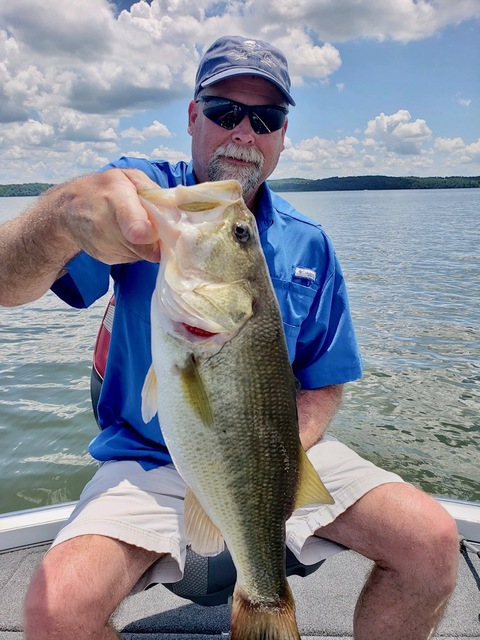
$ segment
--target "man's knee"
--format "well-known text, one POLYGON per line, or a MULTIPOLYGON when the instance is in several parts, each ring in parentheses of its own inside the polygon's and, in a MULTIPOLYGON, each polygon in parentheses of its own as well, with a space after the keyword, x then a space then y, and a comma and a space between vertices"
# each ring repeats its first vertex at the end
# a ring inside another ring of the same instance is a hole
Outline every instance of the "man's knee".
POLYGON ((102 637, 108 625, 108 620, 104 620, 103 616, 94 614, 89 600, 88 585, 78 583, 76 588, 72 590, 70 583, 64 584, 61 578, 57 581, 47 580, 42 565, 33 578, 27 592, 24 604, 24 631, 26 640, 54 640, 68 637, 80 639, 87 638, 102 637))
POLYGON ((435 521, 434 525, 430 527, 429 535, 427 535, 428 543, 428 548, 424 555, 425 557, 424 567, 428 566, 432 575, 433 585, 438 592, 443 592, 445 596, 451 595, 456 585, 459 554, 460 551, 458 529, 455 521, 442 507, 439 507, 438 516, 435 521))
POLYGON ((49 589, 45 578, 42 565, 37 571, 33 578, 27 591, 24 603, 24 630, 26 639, 35 638, 35 640, 40 640, 56 637, 56 628, 61 628, 62 624, 61 618, 68 611, 68 599, 57 592, 54 588, 49 589))
POLYGON ((358 523, 366 525, 364 530, 368 543, 357 539, 355 549, 374 560, 378 567, 398 573, 404 585, 409 584, 412 589, 417 585, 424 587, 430 583, 431 588, 439 594, 450 594, 455 585, 459 553, 459 544, 457 527, 455 521, 439 502, 429 495, 408 484, 385 484, 373 490, 360 501, 356 511, 356 521, 350 523, 350 528, 358 523))
POLYGON ((31 638, 37 640, 71 637, 81 638, 88 637, 104 637, 99 633, 106 627, 110 612, 103 611, 103 603, 98 602, 98 591, 95 587, 93 566, 80 553, 82 545, 87 541, 80 539, 75 539, 56 546, 47 553, 34 575, 28 588, 24 603, 24 627, 27 640, 31 638), (91 633, 87 635, 80 633, 80 630, 91 633), (77 554, 71 553, 77 549, 77 554))
POLYGON ((456 584, 459 553, 459 539, 457 527, 454 519, 449 515, 447 511, 432 499, 432 503, 426 511, 424 519, 419 519, 403 530, 404 541, 399 541, 399 554, 391 553, 395 557, 392 563, 392 568, 397 569, 404 579, 418 585, 428 585, 429 593, 435 593, 437 597, 441 599, 449 596, 453 591, 456 584))

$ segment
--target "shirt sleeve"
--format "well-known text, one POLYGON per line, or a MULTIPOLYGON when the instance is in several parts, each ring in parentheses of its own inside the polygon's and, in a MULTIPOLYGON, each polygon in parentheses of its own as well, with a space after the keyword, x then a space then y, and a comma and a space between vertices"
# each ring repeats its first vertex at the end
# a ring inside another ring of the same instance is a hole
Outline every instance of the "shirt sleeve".
POLYGON ((84 252, 79 252, 66 266, 67 273, 53 284, 51 289, 58 297, 71 306, 77 308, 85 308, 89 306, 108 291, 110 278, 110 266, 107 265, 93 258, 84 252))
POLYGON ((335 384, 340 384, 355 380, 362 376, 362 362, 350 311, 346 286, 342 271, 336 256, 332 248, 332 263, 322 287, 317 291, 308 315, 302 323, 297 340, 296 352, 293 368, 297 378, 303 388, 317 388, 335 384))

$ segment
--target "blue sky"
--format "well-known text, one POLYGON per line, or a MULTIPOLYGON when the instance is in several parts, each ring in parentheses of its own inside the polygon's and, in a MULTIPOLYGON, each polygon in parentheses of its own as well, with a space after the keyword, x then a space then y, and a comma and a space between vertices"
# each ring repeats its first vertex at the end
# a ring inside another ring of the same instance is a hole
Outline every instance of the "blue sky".
POLYGON ((59 182, 94 170, 123 154, 172 160, 189 159, 190 139, 186 131, 186 111, 199 54, 222 32, 269 39, 287 54, 297 107, 291 109, 286 145, 274 177, 322 177, 373 174, 400 175, 480 175, 480 0, 296 0, 295 4, 287 0, 232 0, 228 2, 173 0, 130 1, 84 0, 63 3, 55 0, 0 0, 0 183, 38 181, 59 182))

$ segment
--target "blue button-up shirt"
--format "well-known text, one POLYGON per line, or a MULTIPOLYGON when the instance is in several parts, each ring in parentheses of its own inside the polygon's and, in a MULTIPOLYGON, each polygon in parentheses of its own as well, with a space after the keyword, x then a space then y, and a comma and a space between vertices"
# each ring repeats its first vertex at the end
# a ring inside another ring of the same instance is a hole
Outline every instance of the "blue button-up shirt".
MULTIPOLYGON (((303 216, 264 184, 256 217, 262 246, 282 315, 289 356, 294 373, 302 388, 311 389, 355 380, 361 376, 362 365, 349 308, 346 287, 342 272, 330 240, 320 225, 303 216)), ((109 354, 98 407, 98 415, 101 432, 91 443, 89 449, 92 456, 98 460, 137 459, 146 469, 172 462, 156 418, 146 425, 141 418, 141 391, 147 371, 151 363, 150 326, 150 304, 159 266, 143 260, 132 264, 108 266, 83 253, 79 253, 67 266, 67 274, 53 285, 52 290, 73 307, 87 307, 107 292, 112 276, 116 301, 109 354)), ((196 184, 192 163, 179 162, 175 164, 125 157, 105 167, 139 168, 163 188, 196 184)))

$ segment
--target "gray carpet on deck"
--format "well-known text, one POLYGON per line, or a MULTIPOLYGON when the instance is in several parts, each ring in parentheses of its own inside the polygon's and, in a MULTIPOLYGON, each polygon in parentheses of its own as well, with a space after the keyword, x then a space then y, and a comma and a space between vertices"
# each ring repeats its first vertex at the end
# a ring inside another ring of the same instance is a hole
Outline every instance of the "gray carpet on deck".
MULTIPOLYGON (((335 640, 352 638, 352 618, 355 602, 371 563, 351 552, 344 552, 328 560, 314 575, 304 578, 294 577, 290 579, 296 601, 298 622, 301 634, 309 639, 335 640)), ((114 616, 114 624, 126 640, 139 640, 147 637, 153 640, 198 640, 199 634, 204 638, 218 638, 229 630, 229 614, 227 606, 206 608, 193 604, 176 596, 160 585, 146 592, 126 599, 114 616)), ((46 547, 38 547, 0 555, 0 640, 16 640, 22 638, 22 602, 27 585, 46 547)), ((480 596, 473 577, 465 562, 461 559, 458 585, 436 637, 444 640, 480 638, 480 596)))

